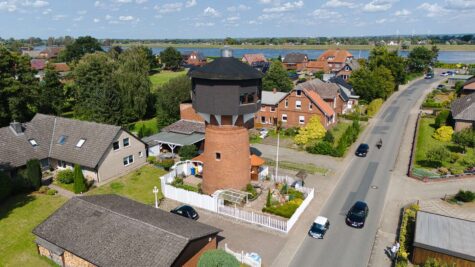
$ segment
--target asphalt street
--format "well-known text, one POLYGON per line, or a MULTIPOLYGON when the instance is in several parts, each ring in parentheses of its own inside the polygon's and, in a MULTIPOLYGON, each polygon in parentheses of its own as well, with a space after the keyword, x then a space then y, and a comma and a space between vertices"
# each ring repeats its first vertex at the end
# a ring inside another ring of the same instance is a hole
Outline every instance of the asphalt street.
POLYGON ((394 168, 397 156, 410 110, 428 87, 437 80, 442 80, 439 76, 434 79, 417 81, 398 95, 389 100, 379 114, 364 142, 370 145, 370 149, 367 157, 360 158, 353 155, 349 155, 352 159, 339 183, 323 208, 320 214, 314 214, 327 217, 330 222, 330 227, 323 239, 319 240, 307 236, 294 257, 290 266, 300 267, 311 266, 352 267, 367 266, 377 230, 379 226, 389 184, 390 171, 394 168), (357 229, 347 226, 345 222, 346 213, 357 200, 362 200, 369 204, 369 214, 363 229, 357 229), (384 141, 381 149, 376 149, 376 143, 380 138, 384 141))

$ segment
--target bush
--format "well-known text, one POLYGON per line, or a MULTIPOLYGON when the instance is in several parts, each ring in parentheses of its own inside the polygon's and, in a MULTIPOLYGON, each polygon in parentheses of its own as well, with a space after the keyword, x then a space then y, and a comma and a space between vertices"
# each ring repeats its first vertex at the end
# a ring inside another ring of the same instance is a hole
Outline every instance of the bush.
POLYGON ((35 190, 39 189, 41 185, 42 174, 39 160, 37 159, 32 159, 27 161, 27 177, 30 182, 31 187, 35 190))
POLYGON ((436 164, 433 164, 439 166, 450 157, 450 153, 446 148, 441 146, 442 147, 437 147, 430 150, 426 152, 426 158, 429 160, 434 162, 436 164))
POLYGON ((454 166, 450 167, 449 169, 452 175, 456 175, 463 174, 464 172, 464 167, 454 166))
POLYGON ((249 184, 246 185, 246 189, 245 191, 251 194, 250 197, 250 199, 255 199, 257 196, 257 192, 253 185, 249 183, 249 184))
POLYGON ((267 208, 271 207, 271 203, 272 197, 271 191, 269 188, 266 200, 266 206, 267 208))
POLYGON ((219 249, 215 250, 210 250, 205 252, 199 259, 197 267, 239 267, 240 265, 239 261, 232 255, 227 253, 223 250, 219 249))
POLYGON ((80 165, 76 164, 74 166, 74 193, 77 194, 81 193, 86 192, 87 188, 86 187, 84 176, 81 169, 80 165))
POLYGON ((402 220, 400 229, 399 238, 400 248, 398 252, 398 263, 401 262, 402 266, 407 266, 403 264, 408 262, 409 253, 412 249, 412 247, 414 236, 415 224, 416 214, 419 209, 419 205, 414 204, 409 207, 405 209, 402 220))
POLYGON ((333 155, 335 150, 330 142, 324 141, 318 143, 313 146, 308 147, 307 146, 306 151, 313 154, 330 155, 333 155))
POLYGON ((369 117, 365 115, 361 115, 355 112, 347 114, 340 114, 339 116, 340 118, 344 118, 350 120, 368 121, 369 119, 369 117))
POLYGON ((44 194, 48 193, 47 192, 50 188, 47 186, 41 186, 38 191, 38 193, 44 194))
POLYGON ((437 169, 438 173, 442 175, 447 175, 449 171, 448 169, 444 167, 441 167, 437 169))
POLYGON ((10 177, 7 176, 4 172, 0 171, 0 202, 4 199, 5 199, 12 193, 13 187, 12 181, 10 177))
POLYGON ((450 115, 450 110, 442 110, 437 116, 435 120, 435 127, 438 128, 447 124, 447 121, 450 115))
POLYGON ((466 191, 462 190, 459 190, 459 191, 455 196, 454 198, 458 201, 467 202, 471 202, 475 200, 475 193, 471 191, 467 190, 466 191))
POLYGON ((288 190, 289 200, 298 199, 302 199, 303 201, 304 197, 304 194, 301 192, 293 188, 291 188, 288 190))
POLYGON ((62 170, 57 173, 57 175, 56 179, 60 182, 64 184, 70 184, 74 182, 74 172, 70 169, 65 169, 67 170, 62 170))
POLYGON ((331 144, 333 144, 335 140, 334 141, 334 137, 331 131, 327 131, 325 134, 325 137, 324 135, 323 141, 327 142, 331 144))
POLYGON ((148 156, 147 158, 147 162, 150 164, 156 164, 157 162, 157 160, 155 156, 148 156))
POLYGON ((442 142, 447 142, 451 141, 453 133, 454 133, 453 128, 450 126, 441 126, 443 127, 438 128, 433 135, 433 138, 442 142))
POLYGON ((287 202, 282 205, 268 207, 264 207, 261 211, 270 213, 286 218, 290 218, 294 213, 298 207, 302 204, 303 200, 298 198, 294 199, 287 202))
POLYGON ((183 160, 188 160, 193 158, 198 155, 197 149, 195 145, 186 145, 180 148, 178 153, 182 161, 183 160))
POLYGON ((381 107, 383 103, 383 99, 380 98, 372 100, 368 106, 367 111, 367 115, 371 117, 377 114, 377 113, 381 107))
POLYGON ((163 167, 166 171, 169 171, 171 167, 175 164, 175 161, 172 159, 164 159, 160 161, 159 160, 158 165, 159 165, 163 167))
POLYGON ((54 189, 51 189, 47 190, 46 194, 49 195, 53 195, 57 194, 58 191, 54 189))

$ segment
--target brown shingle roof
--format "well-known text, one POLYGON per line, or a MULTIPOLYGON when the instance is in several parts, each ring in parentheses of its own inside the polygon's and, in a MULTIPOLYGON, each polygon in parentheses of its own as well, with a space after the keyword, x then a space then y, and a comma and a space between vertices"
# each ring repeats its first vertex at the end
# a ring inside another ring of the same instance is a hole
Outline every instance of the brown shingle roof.
POLYGON ((195 132, 200 133, 205 133, 205 124, 204 122, 200 122, 187 120, 180 120, 170 125, 163 128, 162 131, 165 132, 172 132, 186 134, 191 134, 195 132))
POLYGON ((339 87, 337 84, 324 82, 319 79, 314 79, 297 85, 297 88, 310 90, 317 92, 323 99, 333 99, 338 95, 339 87))
POLYGON ((33 234, 50 243, 74 254, 98 266, 172 266, 190 241, 215 235, 221 231, 220 229, 192 220, 116 195, 99 195, 91 196, 74 197, 33 230, 33 234))
POLYGON ((326 73, 330 71, 330 68, 327 62, 323 61, 309 61, 307 65, 307 69, 312 70, 320 70, 326 73))
POLYGON ((290 53, 286 55, 283 60, 284 63, 301 63, 306 62, 308 61, 308 57, 307 54, 297 53, 290 53))
POLYGON ((70 71, 70 70, 69 66, 65 63, 53 63, 53 65, 54 69, 58 72, 66 72, 70 71))
POLYGON ((334 49, 330 49, 328 50, 327 50, 322 54, 318 57, 318 61, 325 61, 335 63, 344 63, 348 57, 353 57, 353 55, 346 50, 334 49))

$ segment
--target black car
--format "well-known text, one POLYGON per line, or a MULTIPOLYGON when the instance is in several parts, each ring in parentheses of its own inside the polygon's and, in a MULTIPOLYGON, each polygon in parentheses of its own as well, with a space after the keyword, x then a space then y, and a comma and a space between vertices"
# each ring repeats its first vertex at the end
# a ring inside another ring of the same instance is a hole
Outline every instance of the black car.
POLYGON ((367 144, 363 143, 359 145, 355 153, 356 156, 365 157, 366 157, 367 154, 369 149, 369 145, 367 144))
POLYGON ((444 89, 445 87, 445 85, 441 84, 440 83, 437 87, 437 89, 444 89))
POLYGON ((195 220, 198 220, 199 216, 197 212, 190 206, 186 205, 182 205, 170 211, 172 213, 188 218, 195 220))
POLYGON ((368 217, 369 210, 368 206, 365 202, 361 201, 357 201, 351 208, 347 214, 346 219, 346 224, 352 227, 359 228, 363 228, 367 215, 368 217))

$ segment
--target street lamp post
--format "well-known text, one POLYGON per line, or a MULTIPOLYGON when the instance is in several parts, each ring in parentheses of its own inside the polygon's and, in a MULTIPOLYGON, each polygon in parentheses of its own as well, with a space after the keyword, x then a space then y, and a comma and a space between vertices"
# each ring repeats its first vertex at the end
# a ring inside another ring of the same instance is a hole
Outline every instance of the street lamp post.
POLYGON ((158 202, 157 195, 159 190, 158 189, 155 185, 152 192, 154 193, 155 197, 155 208, 158 208, 158 202))

